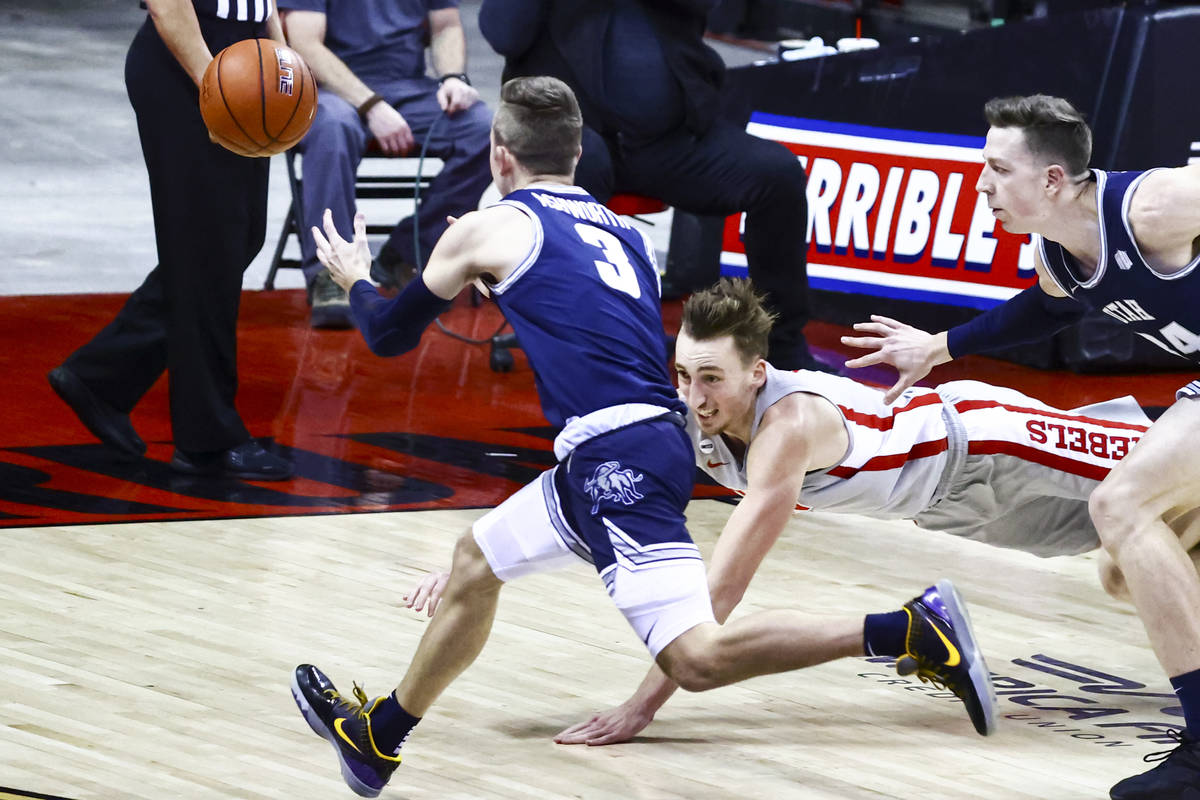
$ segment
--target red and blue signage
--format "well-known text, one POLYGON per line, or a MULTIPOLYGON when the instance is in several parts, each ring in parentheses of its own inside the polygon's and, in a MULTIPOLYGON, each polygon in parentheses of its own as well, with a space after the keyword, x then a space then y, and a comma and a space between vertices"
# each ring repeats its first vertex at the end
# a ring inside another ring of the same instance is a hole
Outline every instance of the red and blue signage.
MULTIPOLYGON (((1000 303, 1035 282, 1033 247, 1029 236, 1007 234, 998 224, 975 185, 982 167, 983 138, 967 136, 874 127, 754 112, 746 130, 755 135, 779 142, 795 153, 808 171, 808 276, 812 288, 985 309, 1000 303)), ((727 218, 720 261, 723 274, 746 275, 746 258, 742 243, 743 213, 727 218)))

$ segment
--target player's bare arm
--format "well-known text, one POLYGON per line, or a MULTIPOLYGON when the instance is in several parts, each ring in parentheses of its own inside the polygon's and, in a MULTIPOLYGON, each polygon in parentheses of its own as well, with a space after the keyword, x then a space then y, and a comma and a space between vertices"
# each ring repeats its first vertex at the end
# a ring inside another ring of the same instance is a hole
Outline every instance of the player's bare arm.
POLYGON ((1200 251, 1200 164, 1183 167, 1157 170, 1146 176, 1133 194, 1129 214, 1129 220, 1135 238, 1143 254, 1151 265, 1165 273, 1177 271, 1193 261, 1200 251))
MULTIPOLYGON (((779 537, 795 509, 806 471, 810 468, 815 429, 804 416, 806 408, 815 398, 795 393, 783 398, 766 412, 747 454, 747 491, 725 525, 709 561, 708 580, 716 621, 723 623, 741 600, 760 564, 779 537)), ((653 720, 655 714, 678 688, 655 664, 631 697, 619 706, 596 714, 586 721, 565 729, 554 738, 557 743, 599 745, 628 741, 653 720)))

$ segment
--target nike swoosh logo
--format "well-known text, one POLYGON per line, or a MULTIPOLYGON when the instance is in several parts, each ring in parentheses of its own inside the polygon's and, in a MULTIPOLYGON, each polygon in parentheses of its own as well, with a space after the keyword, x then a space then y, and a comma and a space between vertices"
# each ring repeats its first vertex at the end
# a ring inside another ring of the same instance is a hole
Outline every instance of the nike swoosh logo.
POLYGON ((707 462, 707 468, 713 469, 722 466, 726 465, 730 462, 715 462, 710 459, 707 462))
MULTIPOLYGON (((945 665, 952 668, 958 666, 961 662, 961 657, 958 649, 945 635, 935 623, 930 625, 947 650, 948 656, 945 665)), ((912 623, 913 612, 906 607, 903 609, 910 618, 910 626, 912 623)))
POLYGON ((348 744, 357 752, 361 754, 362 752, 352 740, 345 733, 342 728, 344 718, 339 717, 335 719, 334 726, 335 731, 339 738, 348 744))
POLYGON ((932 626, 935 632, 946 648, 949 655, 947 660, 945 665, 952 668, 958 666, 961 662, 961 657, 958 649, 945 635, 936 624, 932 626))

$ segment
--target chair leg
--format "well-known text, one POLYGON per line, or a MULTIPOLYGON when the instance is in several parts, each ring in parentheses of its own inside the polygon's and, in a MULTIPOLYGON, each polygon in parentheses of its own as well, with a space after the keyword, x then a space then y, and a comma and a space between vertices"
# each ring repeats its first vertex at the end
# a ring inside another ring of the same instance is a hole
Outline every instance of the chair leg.
POLYGON ((511 371, 514 365, 514 358, 511 350, 521 347, 514 333, 509 332, 491 337, 489 357, 489 367, 493 372, 504 373, 511 371))
POLYGON ((275 278, 281 264, 283 251, 286 245, 289 236, 296 231, 295 226, 295 201, 293 201, 285 217, 284 225, 274 251, 263 289, 268 291, 275 289, 275 278))
POLYGON ((294 148, 286 151, 285 160, 289 185, 291 192, 291 202, 284 220, 283 228, 275 250, 264 286, 264 290, 273 290, 277 271, 282 265, 282 254, 289 236, 295 234, 299 240, 303 227, 303 212, 301 190, 301 179, 297 174, 295 163, 297 154, 294 148))

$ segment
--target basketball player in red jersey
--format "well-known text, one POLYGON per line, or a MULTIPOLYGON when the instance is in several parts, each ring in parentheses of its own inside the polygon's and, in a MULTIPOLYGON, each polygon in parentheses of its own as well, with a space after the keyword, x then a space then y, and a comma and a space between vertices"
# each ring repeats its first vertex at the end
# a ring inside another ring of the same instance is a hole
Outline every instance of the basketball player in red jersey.
MULTIPOLYGON (((1151 422, 1130 397, 1075 411, 1060 411, 1012 390, 966 380, 906 392, 897 403, 886 403, 882 392, 847 378, 818 372, 776 370, 763 359, 772 319, 747 281, 722 279, 715 287, 692 295, 686 303, 675 353, 678 390, 691 412, 688 425, 697 465, 717 481, 745 495, 723 528, 709 563, 708 578, 715 616, 723 620, 741 599, 756 570, 798 506, 884 518, 914 518, 919 526, 1044 556, 1078 554, 1100 546, 1086 509, 1088 495, 1139 439, 1151 422)), ((559 743, 609 744, 628 740, 646 726, 677 687, 656 667, 628 701, 558 734, 559 743)), ((410 596, 409 607, 435 609, 444 577, 431 574, 410 596)), ((887 615, 871 615, 864 627, 867 654, 873 637, 888 624, 887 615)), ((1121 595, 1120 575, 1108 564, 1102 566, 1102 582, 1111 593, 1121 595)))

